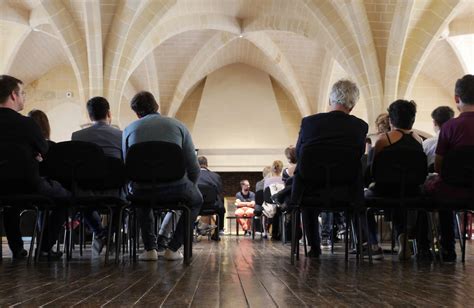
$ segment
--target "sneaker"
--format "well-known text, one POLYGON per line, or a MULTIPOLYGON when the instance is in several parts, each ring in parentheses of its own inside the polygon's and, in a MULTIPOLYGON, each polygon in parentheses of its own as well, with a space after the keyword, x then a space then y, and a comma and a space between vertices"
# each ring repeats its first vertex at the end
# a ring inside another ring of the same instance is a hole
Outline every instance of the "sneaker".
POLYGON ((43 251, 40 252, 40 257, 39 255, 40 260, 55 261, 60 260, 62 257, 63 253, 60 251, 56 251, 50 250, 49 252, 43 251))
POLYGON ((146 250, 142 253, 139 255, 138 259, 141 261, 154 261, 158 260, 158 254, 156 250, 154 249, 150 250, 146 250))
POLYGON ((311 258, 319 258, 321 254, 321 251, 316 249, 311 249, 308 253, 308 257, 311 258))
POLYGON ((411 256, 411 252, 409 246, 408 239, 406 239, 406 235, 407 234, 403 233, 398 236, 398 246, 399 244, 398 258, 401 262, 402 261, 410 260, 411 256), (404 245, 405 243, 406 240, 406 246, 404 245))
MULTIPOLYGON (((384 257, 383 253, 383 249, 377 245, 373 245, 372 248, 372 259, 375 260, 382 260, 384 257)), ((366 245, 364 248, 363 246, 363 256, 364 258, 368 258, 368 249, 366 245)))
POLYGON ((166 247, 162 247, 158 246, 157 251, 158 258, 159 257, 163 257, 165 253, 166 249, 166 247))
POLYGON ((106 239, 104 238, 100 238, 96 237, 93 242, 92 245, 92 257, 96 257, 100 256, 101 253, 105 244, 106 239))
POLYGON ((443 262, 450 263, 452 263, 456 261, 457 256, 454 250, 449 250, 451 251, 443 251, 443 262))
POLYGON ((215 225, 211 225, 204 223, 199 223, 197 227, 197 232, 201 235, 205 235, 207 234, 216 228, 218 227, 215 225))
POLYGON ((321 241, 321 248, 324 250, 330 250, 332 246, 331 240, 330 240, 327 238, 323 238, 321 241))
MULTIPOLYGON (((12 255, 13 259, 17 260, 21 260, 26 258, 28 256, 28 252, 24 249, 22 247, 22 249, 16 252, 13 252, 12 255)), ((0 244, 1 246, 1 242, 0 244)))
POLYGON ((225 234, 224 230, 221 230, 219 231, 219 235, 222 235, 220 236, 224 235, 225 235, 225 234))
POLYGON ((416 255, 416 258, 417 262, 432 262, 433 260, 433 256, 430 250, 428 249, 420 249, 416 255))
POLYGON ((173 250, 167 248, 164 253, 164 258, 168 261, 178 261, 183 259, 183 255, 182 254, 179 250, 175 251, 171 251, 173 250))

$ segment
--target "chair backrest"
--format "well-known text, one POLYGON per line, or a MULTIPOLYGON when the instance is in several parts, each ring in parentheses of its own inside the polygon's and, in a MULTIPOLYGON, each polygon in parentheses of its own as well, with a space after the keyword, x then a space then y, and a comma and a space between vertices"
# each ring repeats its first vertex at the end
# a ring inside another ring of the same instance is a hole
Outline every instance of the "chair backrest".
POLYGON ((271 192, 270 187, 266 187, 264 190, 264 201, 267 203, 274 203, 271 198, 271 192))
POLYGON ((264 191, 262 190, 258 190, 257 192, 256 190, 255 197, 255 201, 256 205, 262 205, 264 201, 264 191))
POLYGON ((443 160, 441 175, 443 181, 451 185, 461 187, 474 189, 474 146, 464 146, 466 147, 461 147, 455 150, 449 151, 443 160))
POLYGON ((58 181, 65 187, 72 190, 74 194, 76 186, 85 189, 96 189, 98 184, 105 180, 107 173, 107 162, 102 149, 97 145, 93 143, 80 141, 68 141, 53 144, 48 153, 47 158, 43 163, 43 168, 46 175, 50 178, 58 181))
POLYGON ((203 199, 202 209, 214 209, 217 199, 217 193, 214 187, 210 186, 211 185, 198 184, 198 188, 200 191, 202 195, 203 199))
POLYGON ((183 153, 181 147, 174 143, 158 141, 152 141, 134 144, 128 149, 125 162, 127 174, 130 181, 141 183, 164 183, 178 180, 184 177, 185 171, 185 165, 183 153))
POLYGON ((17 144, 2 143, 0 146, 0 194, 25 193, 33 192, 36 190, 39 179, 38 163, 34 160, 34 155, 28 147, 17 144))
POLYGON ((339 147, 328 145, 311 145, 303 148, 301 158, 298 163, 298 169, 299 175, 305 184, 314 187, 330 187, 351 185, 355 182, 361 171, 361 156, 356 149, 351 148, 339 147))
POLYGON ((97 182, 93 183, 94 189, 101 190, 106 190, 113 189, 124 188, 127 181, 126 173, 125 170, 125 166, 122 160, 114 157, 106 156, 105 155, 106 171, 105 179, 97 182))
POLYGON ((376 184, 388 187, 390 186, 395 190, 398 188, 411 188, 416 187, 424 183, 428 172, 427 167, 427 158, 423 151, 419 151, 405 149, 401 150, 383 150, 375 157, 372 169, 372 174, 376 184))

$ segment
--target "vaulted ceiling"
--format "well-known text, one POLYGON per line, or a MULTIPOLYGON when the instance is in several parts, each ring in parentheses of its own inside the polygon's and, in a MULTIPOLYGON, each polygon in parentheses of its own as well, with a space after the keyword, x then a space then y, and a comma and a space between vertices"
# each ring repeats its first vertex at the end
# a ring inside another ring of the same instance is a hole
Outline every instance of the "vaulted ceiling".
POLYGON ((420 73, 450 93, 456 78, 472 69, 473 53, 462 46, 471 42, 474 34, 474 0, 355 0, 351 1, 331 0, 102 0, 88 1, 66 0, 0 0, 0 73, 14 74, 29 84, 62 64, 72 66, 82 100, 95 94, 107 96, 113 105, 113 112, 118 113, 124 91, 150 90, 158 97, 163 111, 174 117, 190 92, 210 73, 226 65, 238 62, 248 64, 266 72, 279 83, 294 102, 302 115, 322 111, 319 101, 327 95, 329 78, 336 63, 360 85, 367 105, 368 119, 372 119, 392 100, 409 95, 420 73))

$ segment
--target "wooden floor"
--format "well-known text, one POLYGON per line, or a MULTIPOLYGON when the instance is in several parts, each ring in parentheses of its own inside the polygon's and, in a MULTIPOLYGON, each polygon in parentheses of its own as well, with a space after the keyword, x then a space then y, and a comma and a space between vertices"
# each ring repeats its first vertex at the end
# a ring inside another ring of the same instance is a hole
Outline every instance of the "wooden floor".
POLYGON ((130 263, 126 260, 119 265, 104 265, 102 260, 76 257, 72 262, 43 263, 27 266, 25 262, 14 263, 6 257, 0 265, 0 307, 13 306, 85 306, 89 307, 104 306, 115 307, 119 306, 226 307, 239 307, 362 306, 474 306, 474 250, 470 247, 466 264, 419 264, 415 262, 401 263, 386 254, 384 261, 378 261, 371 265, 366 262, 359 264, 352 258, 346 265, 340 248, 334 256, 326 252, 320 260, 303 258, 293 267, 289 260, 289 247, 276 242, 257 240, 253 241, 249 238, 225 236, 220 243, 204 240, 195 245, 192 265, 187 267, 179 263, 166 261, 130 263))

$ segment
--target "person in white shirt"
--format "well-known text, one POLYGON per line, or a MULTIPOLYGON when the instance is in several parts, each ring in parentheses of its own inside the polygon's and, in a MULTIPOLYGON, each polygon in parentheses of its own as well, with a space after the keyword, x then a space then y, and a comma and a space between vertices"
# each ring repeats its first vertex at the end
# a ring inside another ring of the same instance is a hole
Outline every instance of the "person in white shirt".
POLYGON ((440 106, 433 110, 431 114, 433 121, 434 128, 435 132, 435 136, 434 136, 423 141, 423 149, 427 157, 427 161, 429 167, 434 165, 436 146, 437 147, 439 132, 443 124, 449 120, 454 117, 454 111, 451 107, 445 106, 440 106))

